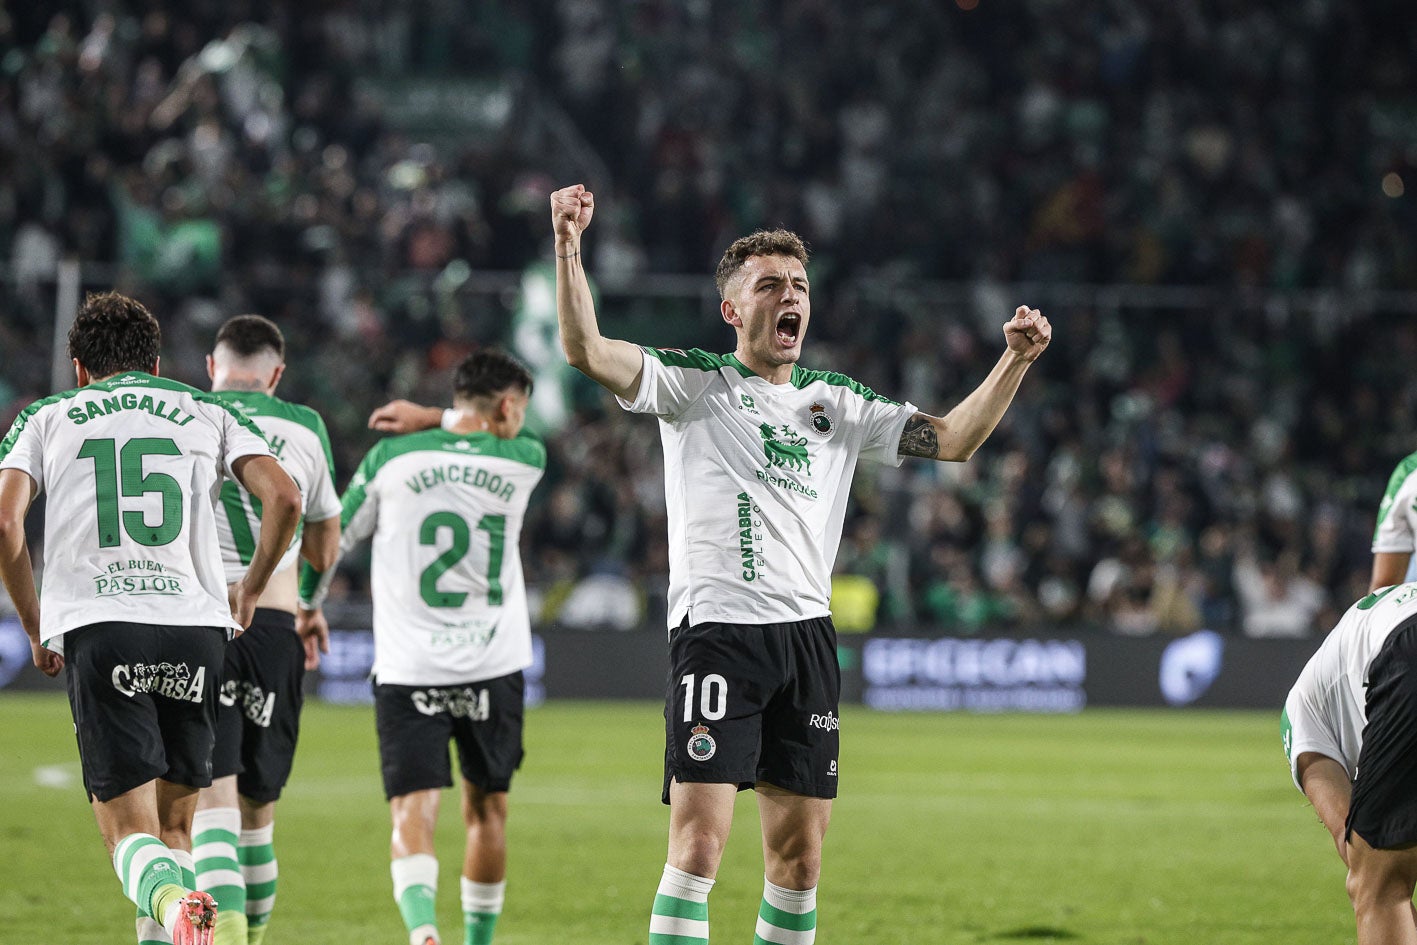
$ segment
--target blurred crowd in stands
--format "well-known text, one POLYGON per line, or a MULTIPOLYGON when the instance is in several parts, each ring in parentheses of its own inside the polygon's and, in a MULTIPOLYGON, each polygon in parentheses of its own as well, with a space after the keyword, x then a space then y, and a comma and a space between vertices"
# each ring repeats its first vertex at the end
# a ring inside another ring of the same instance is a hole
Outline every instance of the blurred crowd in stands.
MULTIPOLYGON (((548 254, 548 191, 602 167, 600 208, 586 245, 593 274, 623 283, 647 272, 709 275, 727 241, 758 226, 790 225, 814 247, 814 317, 804 364, 843 371, 886 394, 941 413, 978 382, 998 355, 1001 324, 1019 301, 1044 308, 1057 338, 994 439, 968 464, 863 468, 838 563, 841 624, 922 623, 957 632, 1080 621, 1135 635, 1210 628, 1261 635, 1314 634, 1366 589, 1369 537, 1388 472, 1417 442, 1417 319, 1412 308, 1351 305, 1365 291, 1417 289, 1417 142, 1417 17, 1388 0, 1131 0, 1096 4, 805 0, 525 0, 291 3, 274 0, 82 0, 0 10, 0 257, 11 263, 0 296, 0 422, 48 391, 56 263, 72 257, 147 301, 165 325, 164 373, 204 386, 201 357, 226 315, 255 310, 283 325, 292 351, 282 394, 320 408, 334 431, 341 485, 372 440, 363 418, 388 396, 439 397, 454 363, 478 343, 512 341, 496 306, 471 313, 453 299, 469 271, 519 271, 548 254), (440 83, 512 97, 511 117, 464 138, 407 128, 410 100, 440 83), (1107 305, 1105 293, 1050 297, 1054 284, 1196 286, 1206 304, 1107 305), (980 287, 942 305, 921 279, 980 287), (1016 299, 990 286, 1040 283, 1039 298, 1016 299), (1286 305, 1295 289, 1328 292, 1325 305, 1286 305), (522 133, 535 115, 565 147, 522 133)), ((547 433, 552 465, 522 544, 546 616, 574 623, 637 624, 668 566, 656 425, 621 413, 589 386, 572 387, 570 422, 547 433)), ((731 347, 728 330, 665 317, 641 343, 731 347)))

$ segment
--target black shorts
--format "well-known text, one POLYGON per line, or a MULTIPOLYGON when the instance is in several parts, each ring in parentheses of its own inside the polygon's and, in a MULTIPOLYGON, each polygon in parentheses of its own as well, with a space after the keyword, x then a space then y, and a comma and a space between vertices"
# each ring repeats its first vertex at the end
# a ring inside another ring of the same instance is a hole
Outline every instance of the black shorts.
POLYGON ((670 639, 670 666, 666 696, 666 753, 662 800, 668 804, 670 782, 736 783, 740 790, 765 782, 809 797, 834 798, 837 793, 840 676, 834 627, 828 616, 787 623, 752 625, 706 623, 674 629, 670 639))
POLYGON ((213 779, 236 774, 239 794, 259 804, 277 801, 290 774, 298 735, 302 703, 305 651, 295 630, 294 615, 280 610, 258 607, 251 626, 226 648, 212 762, 213 779))
POLYGON ((75 726, 85 787, 90 797, 106 802, 157 778, 194 788, 211 784, 211 759, 218 686, 227 631, 223 628, 158 626, 121 622, 103 622, 65 633, 66 687, 75 726))
POLYGON ((523 760, 524 676, 520 671, 502 677, 466 684, 431 686, 374 684, 375 712, 384 788, 388 799, 417 791, 449 787, 453 784, 447 746, 450 739, 457 745, 461 777, 486 793, 509 791, 511 779, 523 760))
POLYGON ((1413 617, 1390 635, 1369 667, 1365 724, 1345 836, 1356 833, 1373 848, 1389 849, 1417 842, 1417 617, 1413 617))

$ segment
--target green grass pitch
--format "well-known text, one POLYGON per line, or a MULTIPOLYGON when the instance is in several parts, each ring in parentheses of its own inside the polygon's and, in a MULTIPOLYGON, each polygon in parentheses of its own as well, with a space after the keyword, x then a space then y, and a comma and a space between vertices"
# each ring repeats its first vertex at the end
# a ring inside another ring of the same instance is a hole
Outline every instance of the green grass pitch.
MULTIPOLYGON (((843 723, 842 786, 826 848, 817 940, 822 945, 892 945, 1061 942, 1130 945, 1271 945, 1278 942, 1352 942, 1353 930, 1340 864, 1323 829, 1287 778, 1274 713, 1179 713, 1091 710, 1076 716, 883 715, 847 706, 843 723)), ((662 710, 647 703, 556 703, 528 714, 528 758, 513 787, 507 908, 498 931, 498 944, 645 943, 649 907, 664 859, 667 811, 659 805, 662 710)), ((401 945, 406 939, 390 894, 387 809, 380 792, 371 709, 310 704, 294 775, 278 810, 276 840, 282 878, 268 945, 401 945)), ((0 934, 5 943, 132 943, 132 907, 122 897, 77 781, 77 758, 66 703, 57 696, 6 694, 0 697, 0 934)), ((751 942, 762 872, 755 803, 741 794, 735 827, 711 903, 714 942, 751 942)), ((440 921, 446 943, 462 942, 456 882, 462 849, 455 794, 447 793, 440 825, 440 921)))

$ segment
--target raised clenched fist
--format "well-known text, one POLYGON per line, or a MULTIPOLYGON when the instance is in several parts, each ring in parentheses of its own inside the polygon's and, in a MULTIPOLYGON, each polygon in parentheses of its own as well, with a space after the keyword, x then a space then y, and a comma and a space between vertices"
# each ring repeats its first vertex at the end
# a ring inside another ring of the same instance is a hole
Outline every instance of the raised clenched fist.
POLYGON ((581 234, 589 225, 594 211, 594 196, 581 183, 555 191, 550 198, 552 212, 553 230, 558 241, 569 244, 577 243, 581 234))
POLYGON ((1048 320, 1039 310, 1019 305, 1013 318, 1003 326, 1007 346, 1019 358, 1031 362, 1041 355, 1051 341, 1052 328, 1048 320))

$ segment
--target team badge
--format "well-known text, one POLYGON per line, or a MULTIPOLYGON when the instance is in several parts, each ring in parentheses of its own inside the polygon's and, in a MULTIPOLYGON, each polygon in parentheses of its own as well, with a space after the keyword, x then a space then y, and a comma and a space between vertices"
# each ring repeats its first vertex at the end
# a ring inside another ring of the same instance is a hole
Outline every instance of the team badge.
POLYGON ((833 419, 827 412, 825 406, 815 401, 810 407, 810 425, 813 431, 819 435, 824 436, 830 435, 833 429, 833 419))
POLYGON ((706 726, 698 724, 691 731, 691 737, 688 742, 687 747, 690 758, 699 762, 704 762, 712 758, 716 752, 716 743, 706 726))

